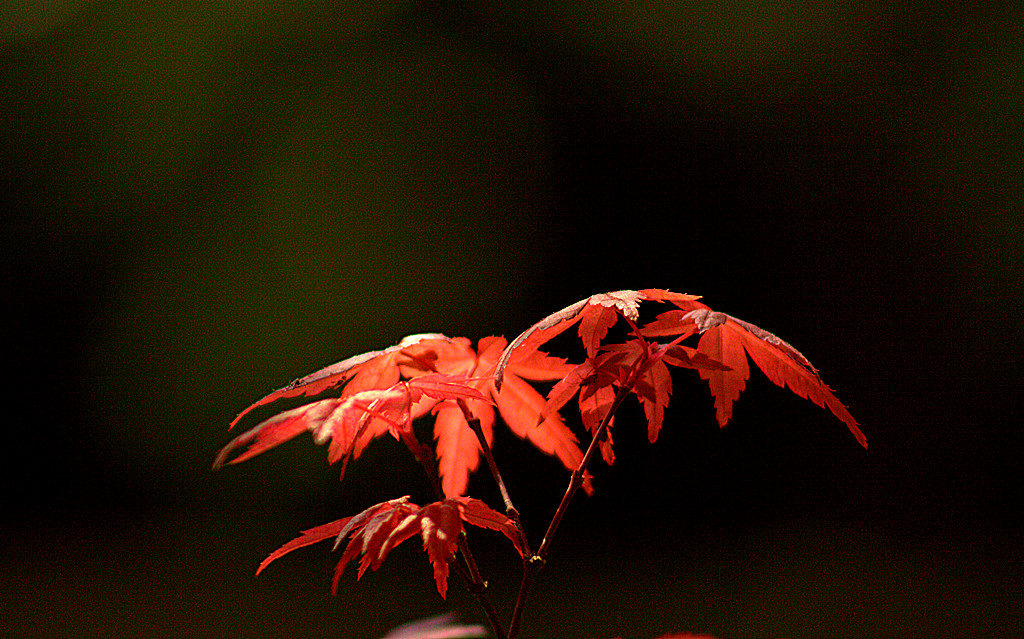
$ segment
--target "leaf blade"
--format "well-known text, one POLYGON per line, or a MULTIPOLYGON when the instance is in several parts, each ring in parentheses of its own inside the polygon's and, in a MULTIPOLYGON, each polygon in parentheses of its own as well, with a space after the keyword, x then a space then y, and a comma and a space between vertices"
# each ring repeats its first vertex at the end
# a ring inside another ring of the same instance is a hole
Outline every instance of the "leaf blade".
POLYGON ((297 549, 327 540, 336 538, 342 529, 348 524, 352 517, 346 517, 301 532, 300 536, 286 543, 274 551, 263 560, 255 572, 257 576, 272 562, 297 549))
POLYGON ((230 424, 229 428, 235 426, 243 417, 256 408, 284 398, 315 395, 340 385, 359 374, 361 370, 379 358, 400 353, 403 349, 429 341, 447 342, 451 339, 440 333, 426 333, 407 336, 397 344, 383 350, 366 352, 346 359, 318 370, 295 380, 286 386, 270 393, 241 411, 230 424))

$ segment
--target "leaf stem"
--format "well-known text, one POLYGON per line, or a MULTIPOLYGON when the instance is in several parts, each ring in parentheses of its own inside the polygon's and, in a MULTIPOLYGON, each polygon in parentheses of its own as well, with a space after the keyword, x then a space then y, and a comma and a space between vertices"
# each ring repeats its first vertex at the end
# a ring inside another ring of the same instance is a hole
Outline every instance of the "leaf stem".
POLYGON ((478 439, 492 475, 497 484, 506 508, 506 514, 516 525, 520 545, 526 558, 532 554, 518 511, 513 504, 489 444, 482 429, 479 419, 475 417, 464 400, 459 399, 458 404, 464 415, 469 426, 478 439))
POLYGON ((568 487, 551 521, 536 555, 530 555, 524 563, 524 573, 509 629, 509 639, 517 639, 527 597, 535 575, 546 564, 547 555, 555 533, 571 501, 582 484, 585 471, 598 448, 616 411, 631 391, 638 377, 635 370, 619 388, 612 403, 595 433, 577 469, 572 473, 568 487))
POLYGON ((411 429, 407 431, 402 431, 401 437, 403 442, 423 468, 431 484, 433 490, 439 499, 445 499, 441 485, 436 463, 432 453, 429 448, 422 444, 411 429))
POLYGON ((524 572, 509 629, 509 639, 517 639, 528 594, 533 582, 535 576, 544 565, 544 560, 537 555, 533 555, 524 561, 524 572))
POLYGON ((537 554, 541 559, 545 560, 554 535, 569 504, 583 482, 583 476, 586 469, 599 447, 599 443, 604 437, 613 416, 621 404, 632 390, 634 381, 632 377, 627 383, 619 387, 614 400, 595 433, 578 467, 571 475, 569 486, 550 523, 537 554))
MULTIPOLYGON (((496 639, 508 639, 504 629, 487 595, 487 583, 483 578, 469 546, 468 538, 464 530, 460 536, 458 547, 465 565, 452 562, 458 572, 466 582, 467 589, 478 601, 494 631, 496 639)), ((424 469, 439 501, 445 499, 436 464, 430 449, 423 445, 411 430, 402 432, 402 439, 407 447, 424 469)))
POLYGON ((506 634, 499 618, 491 603, 487 594, 487 582, 483 579, 473 556, 469 548, 468 538, 463 530, 459 544, 459 548, 468 567, 468 589, 483 609, 495 633, 496 639, 508 639, 506 634))

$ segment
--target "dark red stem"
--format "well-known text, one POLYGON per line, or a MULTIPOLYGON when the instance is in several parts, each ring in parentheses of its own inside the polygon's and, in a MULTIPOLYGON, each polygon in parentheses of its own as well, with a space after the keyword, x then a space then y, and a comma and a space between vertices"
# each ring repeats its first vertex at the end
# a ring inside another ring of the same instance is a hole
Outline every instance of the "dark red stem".
POLYGON ((548 552, 556 531, 571 501, 582 484, 585 471, 598 448, 616 411, 631 391, 638 377, 638 366, 624 384, 619 387, 613 402, 596 431, 577 469, 572 473, 568 487, 550 523, 537 553, 528 557, 524 564, 525 569, 509 630, 509 639, 517 639, 527 597, 535 575, 545 564, 548 552))

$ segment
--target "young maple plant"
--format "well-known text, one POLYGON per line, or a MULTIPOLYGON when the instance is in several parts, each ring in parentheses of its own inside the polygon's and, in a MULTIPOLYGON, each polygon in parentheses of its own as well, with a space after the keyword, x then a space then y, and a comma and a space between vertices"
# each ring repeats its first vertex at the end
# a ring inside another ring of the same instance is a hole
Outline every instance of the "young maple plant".
POLYGON ((372 505, 361 512, 310 529, 272 553, 258 566, 257 574, 281 556, 314 543, 332 540, 335 550, 348 540, 334 570, 332 593, 349 562, 359 559, 358 576, 380 567, 393 547, 418 534, 430 561, 439 595, 446 597, 450 567, 454 568, 484 611, 497 638, 518 638, 531 583, 548 558, 550 547, 566 509, 580 488, 593 492, 588 468, 596 453, 610 466, 615 460, 612 432, 616 410, 631 393, 643 406, 650 443, 657 440, 672 391, 671 367, 694 369, 709 384, 719 425, 725 426, 749 376, 748 356, 773 383, 828 409, 843 422, 862 446, 868 445, 858 423, 823 381, 809 361, 787 342, 751 324, 709 308, 695 296, 655 288, 596 294, 540 320, 508 344, 503 337, 485 337, 474 348, 468 338, 429 334, 409 336, 390 348, 354 356, 298 379, 254 403, 235 418, 232 428, 254 409, 284 398, 318 395, 339 388, 341 393, 274 415, 234 438, 217 455, 213 468, 244 461, 308 431, 317 444, 327 444, 329 463, 341 462, 342 478, 349 460, 360 456, 371 441, 387 433, 405 446, 424 469, 438 501, 420 507, 404 496, 372 505), (491 447, 497 415, 511 431, 546 454, 556 457, 570 473, 568 486, 535 551, 505 484, 491 447), (489 600, 487 586, 470 549, 466 524, 503 533, 523 559, 523 573, 512 616, 506 627, 489 600), (466 494, 470 475, 478 469, 483 457, 504 501, 503 513, 466 494), (547 342, 576 324, 586 357, 576 365, 539 350, 547 342), (589 440, 585 449, 559 413, 574 396, 589 440), (434 442, 422 442, 413 429, 413 421, 432 414, 434 442), (671 305, 645 325, 640 322, 639 306, 645 301, 671 305), (621 320, 629 327, 624 342, 607 343, 608 330, 621 320), (530 382, 554 382, 545 398, 530 382))

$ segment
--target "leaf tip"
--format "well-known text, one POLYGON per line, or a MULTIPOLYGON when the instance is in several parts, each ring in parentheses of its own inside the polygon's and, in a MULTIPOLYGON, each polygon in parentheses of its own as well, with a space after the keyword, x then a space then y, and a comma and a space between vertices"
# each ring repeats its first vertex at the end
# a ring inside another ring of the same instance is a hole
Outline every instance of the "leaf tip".
POLYGON ((856 424, 848 425, 851 431, 855 437, 862 448, 867 449, 869 444, 865 435, 861 430, 856 424))

